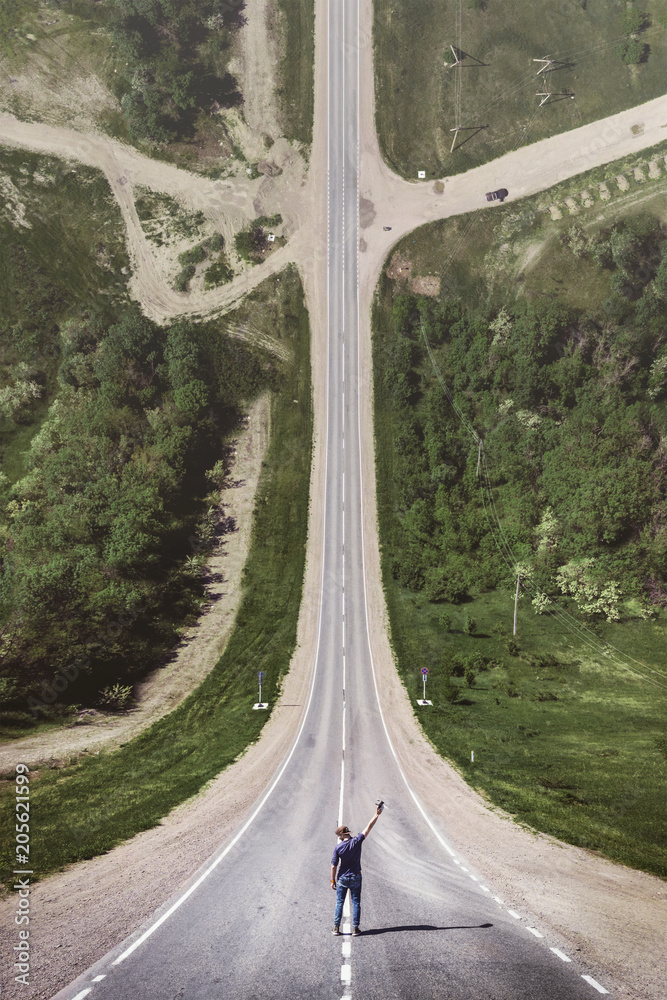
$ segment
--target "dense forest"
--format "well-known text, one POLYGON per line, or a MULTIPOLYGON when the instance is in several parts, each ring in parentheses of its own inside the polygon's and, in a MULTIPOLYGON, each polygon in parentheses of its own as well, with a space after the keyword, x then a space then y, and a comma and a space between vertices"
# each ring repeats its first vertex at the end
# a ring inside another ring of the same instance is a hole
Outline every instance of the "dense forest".
POLYGON ((133 140, 159 145, 193 137, 202 118, 222 107, 233 107, 242 103, 242 97, 235 80, 228 70, 232 33, 243 21, 241 0, 204 0, 195 4, 189 0, 108 0, 109 16, 107 26, 120 58, 118 64, 122 71, 115 79, 114 85, 133 140))
POLYGON ((164 329, 147 320, 126 297, 127 266, 122 219, 106 181, 94 170, 27 153, 4 152, 0 158, 1 178, 8 195, 0 221, 0 530, 0 694, 3 723, 22 726, 67 709, 67 704, 100 704, 100 690, 129 685, 154 665, 177 638, 179 627, 196 613, 202 597, 201 562, 216 534, 225 529, 214 514, 219 488, 226 475, 224 439, 235 429, 248 399, 285 381, 280 363, 242 343, 225 337, 217 323, 177 322, 164 329))
POLYGON ((400 295, 393 300, 393 327, 376 336, 377 375, 392 403, 393 495, 383 502, 384 543, 392 575, 403 587, 422 592, 433 602, 460 603, 510 583, 520 569, 537 614, 550 608, 550 599, 570 598, 593 625, 596 618, 649 617, 656 606, 667 606, 667 498, 665 494, 667 409, 667 247, 660 224, 653 218, 637 218, 589 236, 575 225, 561 239, 571 253, 610 273, 610 294, 599 316, 567 308, 552 298, 511 298, 500 308, 400 295))
POLYGON ((129 307, 113 324, 93 310, 62 325, 58 393, 25 458, 27 473, 14 484, 2 482, 3 552, 0 580, 0 613, 3 621, 1 663, 6 698, 17 703, 17 721, 24 721, 25 698, 43 713, 65 678, 76 679, 76 702, 86 701, 113 682, 133 683, 177 637, 177 626, 196 610, 203 589, 198 558, 221 528, 211 498, 226 476, 221 439, 238 423, 240 401, 275 383, 277 371, 249 349, 223 338, 214 324, 177 323, 163 330, 129 307), (61 675, 52 690, 57 667, 61 675))

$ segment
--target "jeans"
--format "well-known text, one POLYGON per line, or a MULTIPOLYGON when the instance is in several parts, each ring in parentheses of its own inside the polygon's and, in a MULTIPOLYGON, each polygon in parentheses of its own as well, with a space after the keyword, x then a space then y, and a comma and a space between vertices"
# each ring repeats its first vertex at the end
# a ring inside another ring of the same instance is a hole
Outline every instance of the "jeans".
POLYGON ((348 888, 351 894, 353 915, 353 926, 357 928, 360 924, 360 914, 361 910, 360 905, 362 882, 362 877, 361 873, 354 874, 351 873, 340 876, 337 880, 337 899, 335 911, 334 926, 340 926, 343 907, 348 888))

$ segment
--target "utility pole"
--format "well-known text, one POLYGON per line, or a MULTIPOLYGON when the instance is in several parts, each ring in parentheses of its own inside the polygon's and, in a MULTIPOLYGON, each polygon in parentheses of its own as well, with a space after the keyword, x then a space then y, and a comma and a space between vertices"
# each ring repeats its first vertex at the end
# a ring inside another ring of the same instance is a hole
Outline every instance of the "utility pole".
POLYGON ((514 614, 513 635, 516 635, 517 631, 517 624, 518 602, 519 591, 520 581, 520 571, 517 574, 517 579, 515 599, 514 614))
POLYGON ((554 61, 549 57, 545 57, 541 59, 534 58, 533 61, 542 64, 536 75, 541 75, 539 74, 544 73, 554 70, 554 61))
POLYGON ((482 446, 482 442, 480 438, 479 443, 478 453, 477 472, 477 478, 479 478, 480 472, 481 462, 482 446))
POLYGON ((478 132, 483 130, 489 126, 485 125, 474 126, 466 127, 458 126, 455 128, 450 129, 450 132, 455 132, 451 148, 450 149, 450 153, 453 152, 456 144, 459 132, 464 131, 478 132))
POLYGON ((540 102, 540 108, 553 97, 560 98, 564 98, 569 97, 570 99, 574 99, 575 95, 568 92, 562 92, 554 93, 550 90, 547 92, 539 92, 535 95, 543 99, 540 102))
POLYGON ((453 68, 457 66, 462 65, 462 60, 459 54, 453 45, 449 45, 455 60, 453 63, 444 62, 444 66, 447 68, 453 68))

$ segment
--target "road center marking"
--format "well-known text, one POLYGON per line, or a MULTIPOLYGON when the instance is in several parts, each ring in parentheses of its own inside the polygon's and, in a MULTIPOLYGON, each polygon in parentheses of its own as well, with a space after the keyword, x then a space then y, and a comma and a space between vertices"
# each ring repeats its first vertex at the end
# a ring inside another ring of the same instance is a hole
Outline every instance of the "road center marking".
POLYGON ((610 992, 603 987, 594 979, 590 976, 586 975, 582 975, 581 979, 583 979, 596 989, 599 993, 603 994, 607 994, 610 992))
POLYGON ((557 948, 551 946, 550 950, 558 957, 563 961, 569 963, 572 961, 569 957, 557 948))

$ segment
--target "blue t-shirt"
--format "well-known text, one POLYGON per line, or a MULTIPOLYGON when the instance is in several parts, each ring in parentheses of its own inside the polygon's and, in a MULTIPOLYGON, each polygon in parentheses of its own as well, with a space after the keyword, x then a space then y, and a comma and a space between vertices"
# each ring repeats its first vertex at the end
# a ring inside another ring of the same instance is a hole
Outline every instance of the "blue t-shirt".
POLYGON ((345 840, 337 844, 334 850, 331 864, 334 870, 340 861, 340 867, 337 873, 337 877, 347 874, 357 874, 361 873, 361 855, 362 843, 365 838, 363 833, 359 833, 358 835, 348 840, 345 840))

